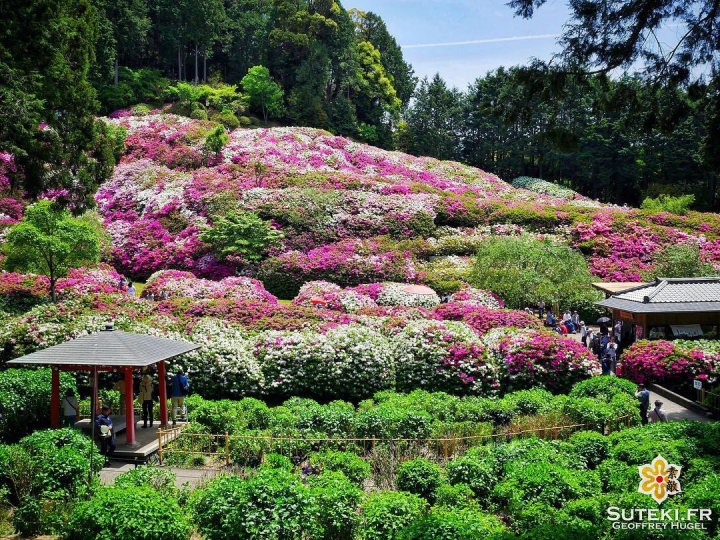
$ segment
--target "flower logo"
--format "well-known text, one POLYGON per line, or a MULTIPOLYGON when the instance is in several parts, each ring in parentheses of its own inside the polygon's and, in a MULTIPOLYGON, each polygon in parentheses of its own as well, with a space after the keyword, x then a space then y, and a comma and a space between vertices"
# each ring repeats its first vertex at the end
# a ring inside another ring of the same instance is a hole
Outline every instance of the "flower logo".
POLYGON ((673 464, 669 464, 662 456, 658 455, 650 464, 642 465, 638 467, 641 479, 638 490, 641 493, 651 495, 655 500, 659 504, 666 500, 668 495, 674 495, 681 492, 681 488, 679 478, 682 467, 673 464))

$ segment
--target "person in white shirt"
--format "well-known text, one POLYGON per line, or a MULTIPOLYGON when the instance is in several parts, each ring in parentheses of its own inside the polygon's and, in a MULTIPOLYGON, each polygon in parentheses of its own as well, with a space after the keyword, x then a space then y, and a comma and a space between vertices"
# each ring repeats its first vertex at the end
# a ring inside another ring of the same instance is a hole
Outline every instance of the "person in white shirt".
POLYGON ((618 346, 616 342, 614 336, 607 345, 606 349, 606 353, 610 358, 611 370, 614 374, 616 370, 617 360, 617 354, 618 346))
POLYGON ((63 406, 64 424, 69 427, 74 428, 76 420, 78 408, 78 402, 72 389, 68 389, 63 400, 63 406))
POLYGON ((135 296, 136 292, 136 290, 132 282, 129 282, 128 285, 127 291, 126 291, 128 296, 133 297, 135 296))
POLYGON ((655 408, 651 410, 648 414, 648 418, 649 422, 668 422, 667 414, 662 408, 663 402, 659 400, 655 400, 655 408))
POLYGON ((583 345, 587 346, 588 331, 586 326, 585 325, 584 321, 580 321, 579 324, 580 327, 581 341, 583 345))

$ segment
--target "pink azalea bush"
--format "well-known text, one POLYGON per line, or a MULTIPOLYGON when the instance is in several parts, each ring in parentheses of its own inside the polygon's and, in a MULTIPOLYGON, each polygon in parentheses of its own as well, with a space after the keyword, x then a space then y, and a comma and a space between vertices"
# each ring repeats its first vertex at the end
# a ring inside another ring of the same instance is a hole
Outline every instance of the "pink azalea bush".
POLYGON ((277 298, 266 291, 261 282, 255 279, 246 277, 228 277, 218 281, 214 281, 198 278, 193 273, 174 270, 164 270, 154 273, 147 282, 143 293, 144 297, 151 294, 158 298, 164 293, 169 297, 179 297, 203 299, 212 298, 224 298, 241 300, 262 301, 277 305, 277 298))
POLYGON ((433 315, 442 320, 460 321, 468 325, 479 335, 483 335, 492 329, 509 327, 518 328, 538 328, 542 325, 537 318, 520 311, 501 309, 489 309, 481 305, 464 302, 450 302, 439 306, 433 309, 433 315))
POLYGON ((293 251, 266 260, 260 270, 259 277, 268 289, 282 297, 294 297, 302 285, 308 281, 323 280, 345 286, 378 281, 416 281, 420 277, 411 254, 406 252, 384 251, 378 242, 370 240, 349 240, 311 250, 306 253, 293 251))
POLYGON ((527 330, 507 332, 500 329, 490 333, 484 341, 488 346, 490 353, 500 364, 506 375, 506 386, 511 391, 539 387, 558 393, 567 393, 576 382, 601 374, 601 367, 597 358, 580 343, 543 330, 527 330))
POLYGON ((500 309, 505 305, 503 300, 498 295, 493 292, 466 286, 450 296, 450 300, 453 302, 461 302, 476 305, 483 306, 490 309, 500 309))
POLYGON ((659 382, 680 384, 685 383, 693 379, 706 380, 710 375, 717 374, 720 367, 717 354, 711 353, 706 353, 699 349, 680 348, 672 342, 661 340, 652 341, 640 340, 631 345, 622 355, 622 375, 636 383, 659 382))
POLYGON ((315 281, 306 283, 302 286, 297 296, 292 301, 293 305, 309 307, 320 307, 348 313, 353 313, 364 308, 373 307, 377 305, 373 299, 368 296, 351 289, 341 289, 338 285, 323 281, 315 281))
POLYGON ((0 294, 3 298, 12 297, 44 297, 49 295, 49 281, 47 277, 33 274, 24 274, 2 271, 0 274, 0 294))
POLYGON ((56 285, 57 294, 59 298, 74 298, 83 297, 94 294, 105 294, 120 293, 118 286, 120 281, 123 277, 110 266, 106 264, 100 264, 94 268, 79 268, 71 269, 66 277, 59 279, 56 285))

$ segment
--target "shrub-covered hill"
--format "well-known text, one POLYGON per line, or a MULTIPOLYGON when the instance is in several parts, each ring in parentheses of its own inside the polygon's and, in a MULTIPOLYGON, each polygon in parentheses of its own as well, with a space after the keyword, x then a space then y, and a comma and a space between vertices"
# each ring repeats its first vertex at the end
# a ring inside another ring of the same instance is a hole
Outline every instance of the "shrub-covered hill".
POLYGON ((236 129, 218 154, 209 151, 205 140, 216 124, 157 112, 140 117, 121 111, 109 120, 128 129, 125 155, 110 181, 102 186, 95 197, 114 243, 113 258, 118 271, 143 279, 161 268, 185 269, 204 277, 218 278, 234 274, 237 266, 247 266, 235 256, 220 258, 199 235, 230 213, 250 212, 271 223, 284 237, 248 269, 257 272, 270 292, 292 298, 304 282, 322 278, 345 286, 385 280, 427 282, 439 268, 451 274, 462 260, 452 259, 449 265, 435 257, 463 257, 474 253, 479 242, 491 234, 516 235, 524 230, 577 246, 587 256, 591 272, 603 280, 639 280, 652 270, 656 256, 667 244, 697 245, 704 261, 720 263, 720 220, 717 215, 692 212, 682 216, 667 213, 607 207, 569 192, 566 199, 560 189, 552 196, 514 187, 493 175, 465 165, 382 150, 311 128, 236 129))

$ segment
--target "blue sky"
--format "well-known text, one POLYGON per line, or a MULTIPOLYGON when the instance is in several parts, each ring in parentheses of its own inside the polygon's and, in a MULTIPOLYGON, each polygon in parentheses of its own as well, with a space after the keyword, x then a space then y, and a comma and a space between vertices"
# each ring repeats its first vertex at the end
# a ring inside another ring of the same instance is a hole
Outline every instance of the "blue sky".
POLYGON ((406 60, 412 64, 418 77, 432 77, 437 71, 448 84, 463 90, 478 77, 498 67, 525 64, 532 57, 547 60, 560 49, 555 41, 569 15, 565 0, 549 0, 530 21, 514 16, 513 10, 505 5, 508 0, 343 0, 344 7, 374 12, 382 17, 391 33, 402 47, 406 60))

